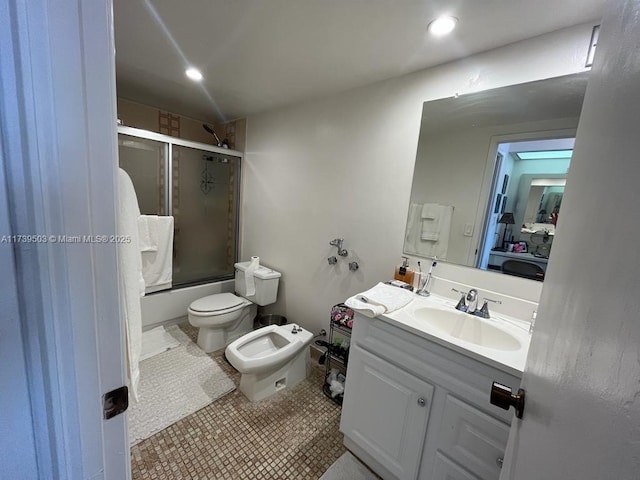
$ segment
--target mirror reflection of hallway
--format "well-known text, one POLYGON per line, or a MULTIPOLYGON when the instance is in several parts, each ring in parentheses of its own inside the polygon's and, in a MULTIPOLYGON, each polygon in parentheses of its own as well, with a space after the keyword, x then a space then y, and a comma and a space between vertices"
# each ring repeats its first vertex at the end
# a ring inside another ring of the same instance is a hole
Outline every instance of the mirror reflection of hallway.
POLYGON ((481 254, 478 267, 505 273, 503 262, 513 260, 532 263, 531 271, 542 270, 542 274, 531 278, 542 280, 552 247, 566 182, 566 178, 573 151, 574 138, 560 138, 531 141, 514 141, 499 144, 496 166, 490 198, 497 207, 497 199, 501 197, 500 208, 489 209, 486 220, 487 227, 482 242, 481 254), (505 216, 509 216, 510 222, 501 221, 505 216))

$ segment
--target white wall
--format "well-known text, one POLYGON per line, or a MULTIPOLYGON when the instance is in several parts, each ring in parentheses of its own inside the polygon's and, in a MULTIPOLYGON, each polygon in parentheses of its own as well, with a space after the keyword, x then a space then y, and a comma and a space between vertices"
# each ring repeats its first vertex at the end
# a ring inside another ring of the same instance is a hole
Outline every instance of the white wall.
MULTIPOLYGON (((329 97, 249 117, 243 187, 242 260, 257 254, 265 264, 283 273, 278 302, 271 309, 314 331, 327 327, 330 306, 391 276, 401 256, 423 101, 454 95, 583 71, 592 25, 583 25, 532 39, 456 62, 329 97), (349 259, 340 258, 337 266, 329 266, 326 259, 337 252, 328 242, 335 237, 344 237, 349 259), (354 273, 348 270, 347 261, 358 260, 361 269, 354 273)), ((447 273, 458 279, 473 278, 484 287, 499 284, 505 293, 518 295, 520 282, 503 282, 498 274, 482 272, 481 278, 466 268, 443 266, 438 271, 440 275, 447 273)), ((540 285, 534 285, 523 294, 537 299, 540 285)))

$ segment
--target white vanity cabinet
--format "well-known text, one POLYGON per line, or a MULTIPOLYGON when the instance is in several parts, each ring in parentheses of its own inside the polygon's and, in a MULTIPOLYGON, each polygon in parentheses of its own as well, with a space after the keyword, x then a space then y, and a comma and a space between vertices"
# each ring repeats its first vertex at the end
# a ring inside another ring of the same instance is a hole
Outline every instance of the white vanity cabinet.
POLYGON ((494 380, 517 389, 520 382, 519 373, 500 368, 450 348, 426 335, 420 335, 394 325, 392 320, 381 318, 372 319, 356 314, 354 324, 341 422, 345 445, 384 479, 415 480, 498 480, 513 413, 489 404, 490 387, 494 380))

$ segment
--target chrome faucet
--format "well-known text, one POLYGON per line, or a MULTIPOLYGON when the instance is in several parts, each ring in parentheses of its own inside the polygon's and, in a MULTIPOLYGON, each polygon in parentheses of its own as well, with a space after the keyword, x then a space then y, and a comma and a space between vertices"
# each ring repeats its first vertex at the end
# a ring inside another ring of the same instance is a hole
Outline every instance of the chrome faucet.
POLYGON ((454 309, 464 312, 468 311, 467 310, 466 300, 467 292, 461 291, 454 288, 451 289, 451 290, 461 294, 461 297, 454 309))
POLYGON ((476 289, 470 289, 466 296, 467 306, 466 312, 470 314, 474 314, 476 312, 478 301, 478 293, 476 289))
POLYGON ((481 308, 478 308, 478 293, 476 289, 471 289, 467 292, 461 291, 454 288, 451 290, 461 294, 461 297, 454 309, 487 319, 489 319, 490 315, 488 307, 488 302, 492 302, 497 304, 501 304, 501 301, 487 298, 483 298, 483 303, 481 308))
POLYGON ((474 314, 482 318, 489 319, 490 315, 488 307, 488 302, 492 302, 497 304, 501 304, 502 302, 498 300, 488 299, 490 298, 485 298, 483 299, 484 301, 482 307, 475 312, 474 314))

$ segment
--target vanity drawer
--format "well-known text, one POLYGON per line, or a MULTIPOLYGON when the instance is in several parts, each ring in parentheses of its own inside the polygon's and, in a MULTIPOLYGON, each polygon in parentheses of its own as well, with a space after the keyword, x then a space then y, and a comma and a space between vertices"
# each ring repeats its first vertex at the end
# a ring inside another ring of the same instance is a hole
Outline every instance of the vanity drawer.
POLYGON ((438 438, 438 450, 454 461, 475 474, 479 478, 483 480, 497 480, 500 474, 500 470, 508 438, 510 426, 484 413, 472 406, 451 395, 447 395, 438 438))

